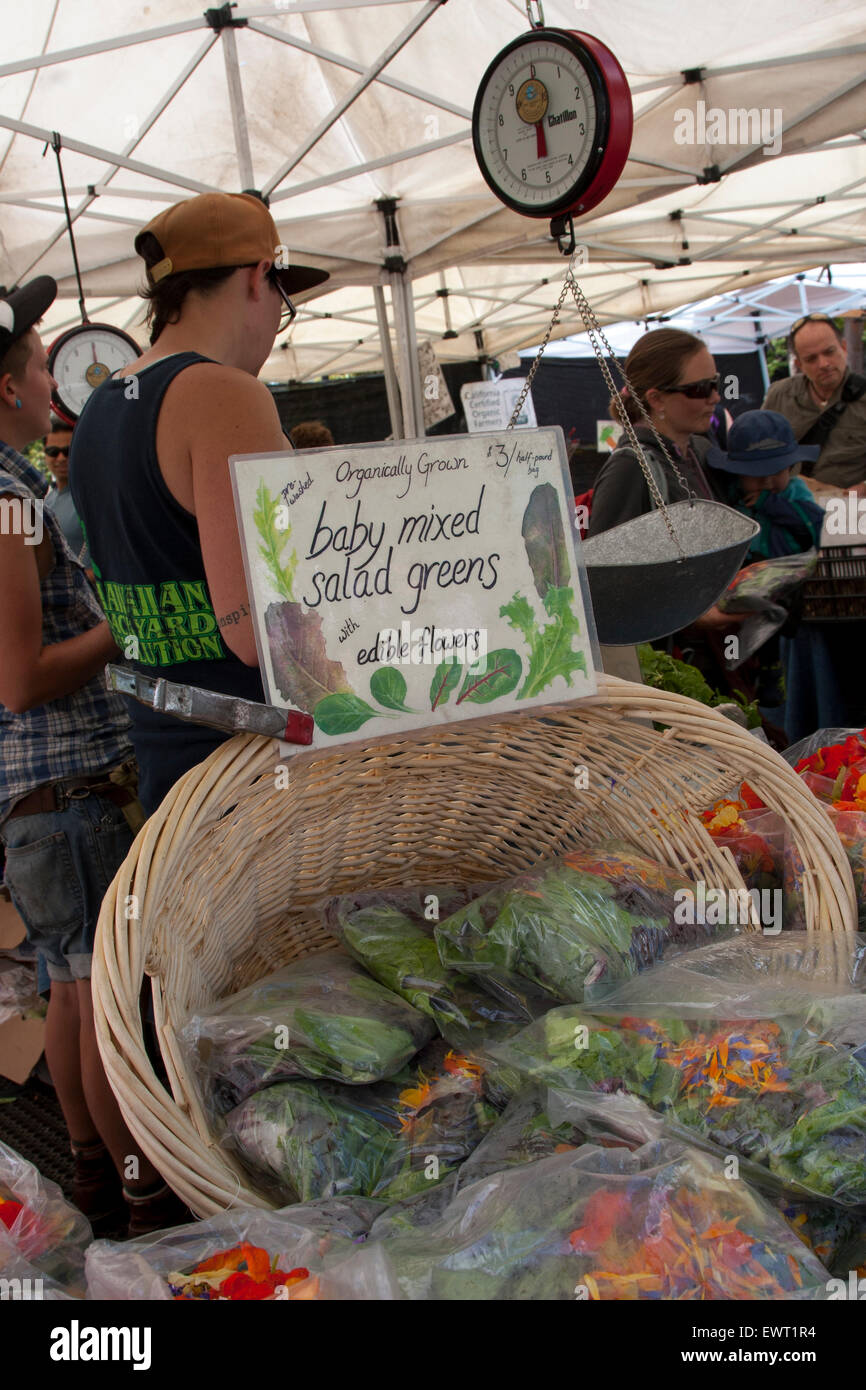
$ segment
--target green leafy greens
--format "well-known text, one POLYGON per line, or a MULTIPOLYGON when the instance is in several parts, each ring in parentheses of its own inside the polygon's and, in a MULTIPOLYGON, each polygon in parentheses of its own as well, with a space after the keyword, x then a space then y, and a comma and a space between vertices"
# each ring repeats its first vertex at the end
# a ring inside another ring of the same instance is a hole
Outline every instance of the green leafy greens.
POLYGON ((297 561, 297 553, 293 550, 290 558, 286 564, 282 564, 282 556, 291 534, 291 527, 280 528, 275 524, 278 505, 277 498, 271 498, 263 480, 260 480, 257 495, 257 504, 253 514, 255 523, 263 542, 258 548, 268 567, 276 590, 285 599, 293 602, 293 582, 297 561))
POLYGON ((567 685, 572 686, 572 672, 587 670, 584 654, 572 650, 573 637, 580 633, 580 624, 572 609, 573 589, 549 586, 543 601, 544 608, 551 621, 542 627, 537 622, 534 612, 526 598, 516 593, 510 602, 500 607, 500 616, 507 618, 510 626, 522 633, 530 648, 529 669, 517 699, 532 698, 545 689, 558 676, 564 677, 567 685))

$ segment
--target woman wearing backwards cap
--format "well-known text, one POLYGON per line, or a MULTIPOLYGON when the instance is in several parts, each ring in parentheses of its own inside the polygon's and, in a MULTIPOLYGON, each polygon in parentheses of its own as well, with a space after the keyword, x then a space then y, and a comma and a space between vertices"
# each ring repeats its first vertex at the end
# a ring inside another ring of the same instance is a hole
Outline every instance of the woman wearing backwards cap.
MULTIPOLYGON (((278 332, 295 314, 288 296, 323 282, 326 273, 305 267, 277 268, 279 236, 265 205, 255 195, 212 193, 177 203, 151 221, 136 238, 135 247, 145 263, 151 348, 117 377, 108 380, 91 396, 76 427, 70 459, 70 489, 89 542, 98 592, 116 640, 133 666, 145 674, 259 701, 263 696, 227 460, 233 454, 283 451, 287 446, 273 398, 258 376, 278 332)), ((129 700, 143 805, 151 813, 180 775, 208 755, 228 735, 170 718, 129 700)))

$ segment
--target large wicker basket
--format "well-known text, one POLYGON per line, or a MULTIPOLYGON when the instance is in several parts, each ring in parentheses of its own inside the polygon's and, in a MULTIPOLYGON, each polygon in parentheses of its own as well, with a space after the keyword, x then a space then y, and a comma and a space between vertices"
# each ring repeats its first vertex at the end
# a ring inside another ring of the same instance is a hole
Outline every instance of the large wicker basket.
POLYGON ((612 833, 694 878, 731 889, 744 886, 730 856, 717 847, 694 814, 745 777, 769 806, 785 815, 805 865, 807 925, 825 932, 828 951, 841 953, 856 925, 856 903, 850 866, 827 814, 781 757, 720 714, 681 697, 602 676, 599 696, 575 706, 494 722, 475 722, 292 761, 288 788, 277 788, 277 744, 250 734, 232 739, 181 780, 142 830, 103 902, 94 962, 93 987, 99 1041, 108 1075, 134 1136, 174 1188, 200 1216, 235 1203, 267 1206, 226 1151, 213 1140, 176 1043, 176 1033, 190 1011, 211 1003, 297 957, 334 944, 318 920, 316 904, 329 893, 433 880, 463 882, 500 878, 579 844, 591 844, 612 833), (144 973, 152 975, 158 1032, 173 1096, 164 1089, 146 1057, 138 1001, 144 973), (587 768, 588 789, 575 791, 575 769, 587 768))

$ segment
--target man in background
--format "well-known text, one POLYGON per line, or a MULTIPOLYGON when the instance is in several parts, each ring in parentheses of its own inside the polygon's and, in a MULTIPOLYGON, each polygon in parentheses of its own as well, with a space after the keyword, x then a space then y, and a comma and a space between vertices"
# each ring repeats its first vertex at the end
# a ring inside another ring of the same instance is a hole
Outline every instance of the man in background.
POLYGON ((52 414, 49 432, 44 441, 44 451, 47 464, 54 478, 55 486, 46 496, 46 505, 53 513, 74 556, 92 576, 91 564, 85 536, 69 488, 69 455, 72 437, 72 427, 52 414))
POLYGON ((777 411, 790 421, 799 445, 820 446, 819 458, 803 475, 812 490, 838 495, 855 488, 859 495, 866 495, 866 379, 851 374, 844 339, 833 319, 826 314, 812 313, 794 322, 787 341, 800 374, 772 383, 764 401, 764 409, 777 411))

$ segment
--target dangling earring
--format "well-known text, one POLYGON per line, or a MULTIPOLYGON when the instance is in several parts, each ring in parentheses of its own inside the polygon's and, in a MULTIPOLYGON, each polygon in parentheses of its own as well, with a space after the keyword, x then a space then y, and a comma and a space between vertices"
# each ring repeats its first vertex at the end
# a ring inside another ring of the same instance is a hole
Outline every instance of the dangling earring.
POLYGON ((20 399, 16 397, 15 402, 15 409, 22 409, 22 403, 20 399))

